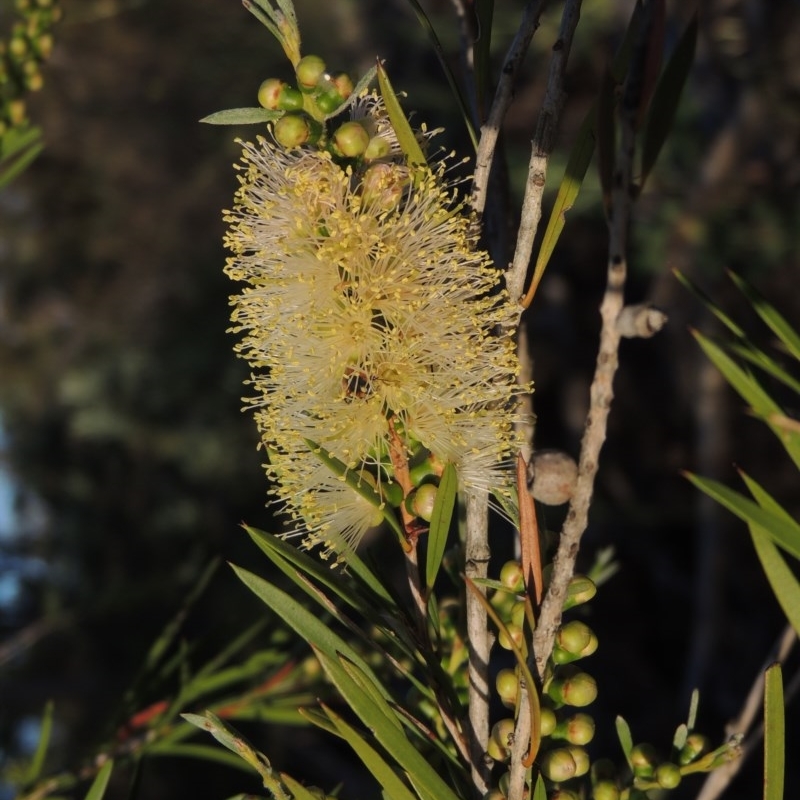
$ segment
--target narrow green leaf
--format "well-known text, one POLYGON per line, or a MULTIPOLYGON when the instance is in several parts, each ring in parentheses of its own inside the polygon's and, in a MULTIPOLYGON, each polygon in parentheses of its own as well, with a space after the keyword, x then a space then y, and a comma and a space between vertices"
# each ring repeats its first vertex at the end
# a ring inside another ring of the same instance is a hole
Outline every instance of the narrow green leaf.
POLYGON ((753 525, 763 528, 773 541, 796 558, 800 558, 800 526, 792 519, 770 512, 721 483, 689 473, 684 473, 689 480, 702 491, 725 507, 749 525, 753 525))
POLYGON ((534 787, 533 796, 532 800, 546 800, 547 796, 546 788, 543 776, 542 777, 541 773, 537 775, 536 783, 534 787))
POLYGON ((379 492, 356 471, 350 468, 343 462, 333 456, 323 447, 310 439, 306 439, 305 441, 311 452, 337 476, 343 479, 347 485, 376 508, 382 509, 384 519, 403 543, 405 541, 405 537, 394 510, 389 504, 384 502, 379 492))
POLYGON ((694 730, 695 727, 699 704, 699 690, 695 688, 692 692, 690 702, 690 706, 687 718, 687 726, 689 730, 694 730))
POLYGON ((616 732, 625 758, 629 766, 632 767, 631 758, 631 753, 633 746, 633 740, 629 725, 622 716, 617 716, 615 722, 616 732))
POLYGON ((43 144, 39 143, 29 147, 16 157, 7 162, 3 162, 0 174, 0 188, 7 186, 17 177, 28 168, 28 167, 43 150, 43 144))
POLYGON ((233 753, 215 746, 198 744, 162 742, 157 741, 145 747, 144 753, 149 757, 184 758, 188 758, 225 765, 252 775, 253 769, 246 761, 233 753))
POLYGON ((798 446, 796 437, 787 436, 787 431, 771 423, 770 418, 776 415, 782 416, 783 412, 780 406, 772 400, 752 374, 742 368, 716 344, 696 331, 692 332, 707 356, 741 397, 749 403, 755 415, 764 420, 779 440, 796 466, 800 469, 800 446, 798 446))
POLYGON ((693 294, 696 298, 702 302, 715 317, 739 339, 745 339, 746 335, 743 329, 737 324, 717 305, 713 301, 708 295, 679 270, 676 269, 672 272, 679 282, 693 294))
POLYGON ((406 772, 422 800, 457 800, 456 796, 443 780, 438 773, 428 762, 390 718, 393 713, 389 705, 375 700, 375 696, 363 691, 343 667, 339 656, 333 656, 320 652, 318 656, 321 663, 349 707, 373 733, 376 739, 406 772))
POLYGON ((54 705, 52 701, 48 701, 45 706, 41 722, 39 739, 33 756, 25 774, 23 785, 31 785, 39 778, 42 773, 52 732, 53 722, 54 705))
POLYGON ((276 120, 282 116, 284 111, 272 110, 259 107, 254 108, 237 108, 224 110, 213 113, 199 120, 202 123, 217 125, 243 125, 263 123, 276 120))
POLYGON ((112 773, 114 764, 113 760, 109 759, 101 767, 84 799, 87 800, 102 800, 112 773))
POLYGON ((645 128, 642 146, 642 175, 641 184, 644 184, 655 163, 674 121, 679 101, 694 60, 698 29, 698 16, 696 11, 680 39, 665 68, 662 76, 656 87, 651 104, 645 128))
POLYGON ((800 335, 777 310, 762 297, 756 290, 740 277, 729 271, 729 276, 750 302, 761 318, 778 338, 787 350, 796 360, 800 361, 800 335))
POLYGON ((689 730, 686 723, 681 723, 676 729, 673 739, 672 745, 673 753, 679 753, 686 742, 689 730))
POLYGON ((281 773, 281 779, 283 783, 291 793, 293 800, 318 800, 319 795, 313 794, 300 783, 286 773, 281 773))
POLYGON ((391 123, 399 142, 401 149, 410 165, 415 166, 425 166, 427 162, 420 146, 388 78, 387 74, 380 61, 377 65, 377 73, 380 92, 382 97, 391 123))
POLYGON ((452 463, 447 463, 440 479, 431 518, 427 546, 425 575, 427 592, 430 593, 436 580, 445 550, 455 505, 458 483, 456 468, 452 463))
POLYGON ((344 640, 333 632, 325 621, 312 613, 286 593, 259 577, 234 565, 233 569, 242 582, 252 591, 304 640, 326 655, 332 658, 339 652, 358 665, 386 695, 385 690, 372 671, 354 649, 344 640))
POLYGON ((447 80, 452 93, 458 105, 469 136, 475 150, 477 151, 478 143, 476 132, 471 120, 467 104, 438 37, 430 20, 418 0, 408 0, 420 24, 428 36, 447 80))
POLYGON ((397 775, 395 771, 365 740, 358 732, 331 709, 323 704, 324 710, 341 736, 352 748, 389 797, 393 800, 417 800, 416 796, 412 793, 397 775))
POLYGON ((764 712, 764 800, 784 800, 785 753, 785 722, 784 697, 781 667, 779 663, 774 663, 767 669, 765 683, 764 712))
POLYGON ((729 346, 730 352, 760 369, 786 386, 800 396, 800 381, 796 379, 771 357, 748 342, 739 344, 735 343, 729 346))

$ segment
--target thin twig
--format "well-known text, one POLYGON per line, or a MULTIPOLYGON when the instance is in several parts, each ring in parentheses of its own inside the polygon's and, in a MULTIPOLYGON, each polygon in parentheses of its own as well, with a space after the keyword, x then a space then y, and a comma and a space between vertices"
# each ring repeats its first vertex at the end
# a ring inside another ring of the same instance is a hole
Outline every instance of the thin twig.
MULTIPOLYGON (((468 673, 469 682, 468 699, 469 706, 470 750, 473 784, 478 796, 482 796, 488 789, 489 765, 485 757, 489 734, 489 692, 488 671, 491 642, 485 609, 472 592, 466 592, 466 608, 469 660, 468 673)), ((473 492, 466 495, 465 568, 466 576, 477 583, 479 590, 486 593, 479 580, 487 577, 490 554, 488 542, 488 496, 484 493, 473 492)))
POLYGON ((517 32, 505 56, 493 101, 486 123, 482 126, 478 149, 470 203, 476 213, 480 218, 486 206, 491 168, 503 119, 513 99, 513 88, 515 79, 526 53, 533 35, 538 27, 541 15, 547 4, 547 0, 531 0, 525 7, 517 32))
MULTIPOLYGON (((785 663, 793 645, 797 642, 797 635, 791 625, 787 625, 773 651, 765 662, 754 682, 737 718, 726 727, 726 735, 731 736, 737 734, 747 734, 762 709, 766 668, 773 662, 785 663)), ((743 748, 741 757, 725 764, 709 773, 696 800, 716 800, 727 788, 760 741, 763 735, 763 722, 748 738, 743 748)), ((785 703, 797 691, 800 684, 800 672, 793 679, 785 694, 785 703)))
POLYGON ((542 204, 549 158, 555 143, 561 112, 565 100, 564 79, 574 34, 580 15, 582 0, 567 0, 564 7, 557 39, 553 46, 548 71, 547 85, 534 136, 515 252, 512 263, 506 274, 506 284, 511 297, 514 301, 523 294, 524 283, 530 260, 535 236, 542 214, 542 204))

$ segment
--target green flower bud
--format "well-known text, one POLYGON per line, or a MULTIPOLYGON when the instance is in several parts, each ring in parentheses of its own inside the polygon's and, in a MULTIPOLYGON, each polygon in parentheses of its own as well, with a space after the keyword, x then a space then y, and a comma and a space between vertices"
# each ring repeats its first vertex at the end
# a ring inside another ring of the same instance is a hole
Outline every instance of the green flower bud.
POLYGON ((668 789, 674 789, 680 784, 682 776, 679 766, 673 763, 668 762, 664 762, 657 767, 655 771, 655 778, 661 788, 668 789))
POLYGON ((28 51, 28 45, 26 40, 21 36, 15 36, 10 41, 8 45, 8 52, 13 58, 18 60, 25 56, 28 51))
POLYGON ((370 140, 363 157, 368 161, 384 159, 391 155, 391 144, 384 136, 373 136, 370 140))
POLYGON ((557 718, 554 710, 547 706, 541 706, 540 722, 541 734, 543 737, 551 735, 557 726, 557 718))
POLYGON ((12 126, 16 127, 22 124, 26 117, 26 109, 25 102, 20 99, 16 99, 9 102, 7 107, 9 120, 12 126))
POLYGON ((380 492, 383 500, 393 507, 398 508, 403 501, 403 492, 401 487, 395 481, 382 481, 380 485, 380 492))
POLYGON ((346 73, 343 72, 336 75, 331 79, 336 90, 343 100, 349 99, 354 90, 354 85, 350 76, 346 73))
POLYGON ((562 610, 567 610, 590 600, 595 596, 597 589, 593 581, 588 577, 581 575, 574 575, 570 581, 567 592, 567 596, 562 610))
POLYGON ((515 669, 507 668, 499 671, 496 677, 495 684, 497 692, 503 705, 511 709, 515 708, 519 692, 519 687, 520 679, 515 669))
POLYGON ((620 800, 620 791, 616 784, 612 781, 604 780, 594 784, 592 795, 593 800, 620 800))
POLYGON ((438 489, 434 484, 428 483, 421 486, 410 494, 406 499, 406 509, 411 513, 427 522, 431 520, 438 489))
POLYGON ((322 92, 314 96, 314 101, 318 108, 324 115, 328 115, 332 114, 344 103, 344 99, 334 88, 328 91, 322 92))
POLYGON ((270 110, 274 110, 278 109, 279 97, 286 83, 276 78, 268 78, 262 82, 258 90, 257 98, 259 103, 262 107, 270 110))
POLYGON ((273 130, 274 138, 279 144, 288 149, 293 149, 305 144, 312 144, 317 141, 321 133, 321 125, 305 114, 297 112, 289 112, 276 121, 273 130))
POLYGON ((589 756, 587 752, 583 747, 576 745, 570 745, 566 748, 571 754, 576 765, 575 777, 579 777, 585 775, 589 772, 591 764, 589 756))
POLYGON ((597 698, 597 685, 595 679, 586 673, 582 672, 576 672, 565 678, 552 680, 547 689, 547 694, 556 702, 575 707, 583 707, 589 705, 597 698))
POLYGON ((654 776, 656 767, 659 761, 659 756, 654 746, 648 743, 642 743, 634 746, 630 753, 630 761, 634 776, 641 778, 651 778, 654 776))
POLYGON ((300 59, 296 67, 296 76, 299 88, 303 92, 308 93, 314 90, 320 80, 325 74, 326 67, 325 63, 319 56, 313 55, 309 55, 300 59))
MULTIPOLYGON (((409 466, 409 476, 412 483, 415 487, 419 486, 429 478, 436 477, 441 473, 437 471, 438 461, 431 455, 429 454, 421 460, 409 466)), ((391 174, 391 170, 387 171, 382 168, 390 165, 381 165, 378 167, 371 167, 366 171, 364 181, 368 174, 376 176, 371 180, 376 181, 381 172, 385 172, 387 175, 391 174)))
POLYGON ((362 125, 355 121, 348 121, 341 125, 333 134, 333 142, 338 154, 348 158, 353 158, 361 156, 365 151, 369 143, 369 135, 362 125))
POLYGON ((499 579, 500 583, 510 591, 516 593, 521 593, 524 589, 524 575, 521 564, 517 561, 507 561, 501 569, 499 579))
POLYGON ((579 620, 573 620, 561 626, 556 635, 556 641, 559 647, 568 653, 578 655, 589 645, 592 635, 592 631, 586 624, 579 620))
POLYGON ((304 98, 302 93, 296 88, 285 84, 282 88, 278 100, 278 109, 288 111, 298 111, 303 109, 304 105, 304 98))
MULTIPOLYGON (((404 167, 398 165, 378 163, 368 167, 363 176, 361 186, 362 196, 365 204, 374 206, 381 211, 390 211, 398 207, 402 199, 406 187, 409 181, 408 170, 404 167)), ((415 471, 411 481, 416 484, 416 477, 420 483, 425 479, 421 477, 429 467, 420 466, 419 470, 415 471)), ((426 474, 436 474, 435 469, 426 474)))
POLYGON ((508 621, 505 629, 499 629, 497 642, 503 649, 512 650, 512 641, 519 649, 522 645, 524 640, 523 628, 508 621))
POLYGON ((43 59, 49 58, 52 52, 54 42, 53 35, 46 33, 42 33, 35 39, 34 46, 39 56, 43 59))
POLYGON ((511 772, 507 771, 502 774, 498 782, 498 789, 504 796, 508 795, 510 787, 510 773, 511 772))
POLYGON ((561 783, 575 776, 577 771, 577 766, 572 754, 567 748, 558 748, 544 753, 540 761, 540 769, 545 778, 556 783, 561 783))
POLYGON ((685 766, 692 762, 702 755, 710 749, 710 744, 708 738, 702 734, 694 732, 688 735, 683 747, 680 752, 678 760, 679 764, 685 766))
POLYGON ((560 722, 551 735, 555 738, 563 739, 574 745, 584 745, 589 743, 593 738, 595 731, 595 724, 592 717, 583 713, 579 713, 573 715, 569 718, 560 722))
POLYGON ((512 743, 515 726, 514 720, 510 718, 504 718, 494 724, 491 731, 487 749, 487 753, 496 761, 506 762, 510 756, 510 748, 512 743))

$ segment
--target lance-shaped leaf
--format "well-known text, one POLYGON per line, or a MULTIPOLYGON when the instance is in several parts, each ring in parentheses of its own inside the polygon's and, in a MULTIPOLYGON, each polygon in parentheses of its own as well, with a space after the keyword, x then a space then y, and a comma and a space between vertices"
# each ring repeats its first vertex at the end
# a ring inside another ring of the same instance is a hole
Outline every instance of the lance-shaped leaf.
POLYGON ((721 483, 689 473, 684 473, 691 482, 709 496, 718 502, 749 525, 754 525, 764 529, 774 542, 796 558, 800 559, 800 525, 788 516, 771 512, 721 483))
POLYGON ((643 185, 655 163, 674 121, 679 101, 694 60, 698 28, 698 17, 696 11, 670 58, 654 93, 645 127, 642 145, 642 171, 641 184, 643 185))
POLYGON ((102 800, 105 794, 106 789, 112 773, 114 764, 113 760, 109 759, 103 764, 85 797, 85 800, 102 800))
POLYGON ((213 113, 201 119, 201 123, 217 125, 237 125, 260 124, 267 122, 276 120, 283 116, 284 112, 279 110, 272 110, 259 107, 237 108, 224 110, 213 113))
POLYGON ((25 170, 41 152, 43 148, 40 129, 31 127, 13 128, 0 137, 0 188, 6 186, 25 170))
POLYGON ((27 786, 32 784, 39 778, 42 773, 52 733, 54 705, 52 701, 48 701, 45 706, 40 726, 39 737, 35 752, 27 769, 22 783, 27 786))
POLYGON ((785 763, 785 723, 784 696, 781 667, 779 663, 774 663, 767 669, 765 679, 764 714, 764 800, 784 800, 785 763))
POLYGON ((379 87, 387 112, 390 121, 397 137, 400 147, 408 162, 412 166, 425 166, 427 162, 420 145, 403 111, 398 98, 381 63, 377 63, 377 74, 379 87))
POLYGON ((281 779, 284 784, 290 791, 292 796, 292 800, 318 800, 319 795, 313 794, 300 783, 290 776, 284 773, 281 773, 281 779))
POLYGON ((615 727, 620 744, 625 758, 629 766, 632 767, 631 756, 631 752, 633 748, 633 740, 630 728, 626 720, 621 716, 617 716, 615 722, 615 727))
POLYGON ((444 468, 437 491, 431 518, 427 545, 425 577, 427 593, 431 592, 440 568, 446 545, 455 504, 458 482, 456 470, 452 463, 448 463, 444 468))

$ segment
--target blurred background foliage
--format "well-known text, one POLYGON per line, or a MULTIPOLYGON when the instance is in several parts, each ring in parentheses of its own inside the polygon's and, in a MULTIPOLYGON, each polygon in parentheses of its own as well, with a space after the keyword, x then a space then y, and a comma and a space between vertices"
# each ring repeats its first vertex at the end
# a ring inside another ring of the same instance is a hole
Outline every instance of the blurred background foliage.
MULTIPOLYGON (((30 115, 43 130, 46 149, 25 175, 0 194, 0 498, 0 760, 8 762, 29 751, 45 701, 55 701, 57 769, 77 763, 113 730, 121 699, 154 640, 213 556, 264 568, 238 527, 240 520, 272 530, 253 422, 239 412, 245 368, 231 353, 221 216, 235 189, 236 135, 252 137, 257 131, 200 126, 196 120, 221 108, 254 105, 258 85, 266 76, 288 77, 282 54, 264 29, 233 0, 66 0, 43 90, 30 100, 30 115)), ((591 606, 601 649, 594 666, 602 689, 595 716, 610 723, 597 737, 613 749, 612 715, 623 713, 639 740, 666 738, 685 712, 691 687, 701 689, 700 723, 711 734, 735 714, 783 623, 742 526, 678 476, 683 468, 729 482, 735 457, 797 518, 800 495, 788 461, 700 354, 687 326, 715 334, 710 317, 670 274, 675 267, 698 281, 721 307, 752 315, 723 274, 730 268, 756 285, 791 322, 800 313, 800 152, 800 4, 794 0, 711 0, 702 4, 700 52, 675 129, 636 209, 629 301, 650 299, 669 313, 669 327, 653 340, 626 342, 586 547, 588 560, 597 548, 614 545, 621 569, 591 606)), ((535 362, 537 445, 577 451, 595 352, 606 257, 605 227, 596 177, 589 178, 528 317, 535 362)), ((447 129, 440 142, 468 155, 469 142, 432 49, 404 0, 296 0, 305 49, 358 76, 380 55, 417 118, 447 129)), ((553 187, 631 11, 631 1, 586 0, 570 65, 560 147, 550 171, 553 187)), ((536 38, 507 123, 505 142, 511 187, 520 193, 560 5, 555 2, 536 38)), ((232 575, 222 569, 187 621, 182 635, 210 655, 264 612, 232 575)), ((190 766, 163 763, 149 772, 140 797, 225 797, 233 774, 192 761, 190 766)), ((283 768, 308 763, 309 738, 298 732, 258 742, 283 768)), ((459 30, 450 2, 425 3, 457 71, 459 30)), ((494 49, 499 59, 514 31, 520 3, 497 3, 494 49)), ((693 4, 669 2, 671 37, 679 36, 693 4)), ((753 764, 734 795, 758 797, 758 764, 753 764)), ((332 757, 317 744, 313 756, 323 775, 332 757)), ((800 790, 797 774, 788 778, 787 797, 800 790)), ((787 741, 798 743, 796 721, 787 741)))

